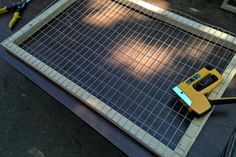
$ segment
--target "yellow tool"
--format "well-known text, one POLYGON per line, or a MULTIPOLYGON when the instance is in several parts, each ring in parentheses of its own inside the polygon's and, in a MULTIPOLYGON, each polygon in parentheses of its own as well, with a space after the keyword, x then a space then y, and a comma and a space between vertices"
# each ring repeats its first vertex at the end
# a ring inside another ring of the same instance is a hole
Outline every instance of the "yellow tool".
POLYGON ((0 14, 4 14, 10 12, 14 12, 13 18, 11 20, 9 24, 9 28, 12 29, 13 29, 14 26, 17 21, 21 18, 20 15, 23 10, 25 7, 31 0, 21 0, 21 1, 16 3, 9 7, 6 6, 2 8, 0 8, 0 14))
POLYGON ((209 100, 207 97, 216 87, 222 83, 224 79, 223 78, 221 74, 215 69, 205 68, 203 68, 186 80, 173 88, 173 90, 180 98, 181 103, 186 106, 190 112, 194 112, 195 113, 199 116, 204 114, 208 112, 212 107, 212 105, 227 104, 229 104, 236 103, 236 97, 224 98, 209 100))

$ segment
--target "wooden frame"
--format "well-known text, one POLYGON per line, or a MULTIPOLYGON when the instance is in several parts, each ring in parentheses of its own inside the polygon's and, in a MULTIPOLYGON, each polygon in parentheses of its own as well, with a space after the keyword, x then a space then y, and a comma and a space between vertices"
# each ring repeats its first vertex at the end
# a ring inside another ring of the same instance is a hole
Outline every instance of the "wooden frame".
POLYGON ((223 2, 221 6, 222 9, 235 13, 236 13, 236 6, 235 6, 228 4, 229 0, 223 0, 223 2))
MULTIPOLYGON (((89 93, 56 71, 18 46, 36 32, 52 19, 63 11, 77 0, 60 0, 40 15, 34 19, 16 33, 1 43, 5 48, 14 55, 22 60, 27 64, 40 72, 48 78, 77 98, 108 119, 114 124, 148 148, 153 152, 162 156, 171 157, 175 157, 185 156, 210 115, 210 113, 200 119, 194 119, 190 125, 174 151, 169 148, 129 120, 89 93)), ((115 0, 124 4, 135 6, 149 11, 148 14, 192 33, 207 38, 216 41, 225 46, 232 49, 236 49, 236 38, 233 36, 199 23, 180 16, 141 0, 115 0)), ((235 55, 226 69, 223 74, 225 79, 224 83, 215 90, 210 96, 212 98, 220 97, 227 87, 236 72, 236 55, 235 55)))

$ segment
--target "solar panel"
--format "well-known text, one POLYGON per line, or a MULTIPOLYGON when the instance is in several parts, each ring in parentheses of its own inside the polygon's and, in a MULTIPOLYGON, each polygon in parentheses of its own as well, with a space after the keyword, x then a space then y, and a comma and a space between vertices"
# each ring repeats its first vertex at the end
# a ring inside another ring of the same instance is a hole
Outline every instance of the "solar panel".
MULTIPOLYGON (((35 21, 28 24, 28 29, 34 31, 25 33, 24 28, 16 35, 12 37, 17 45, 12 45, 11 37, 2 44, 14 54, 74 95, 104 116, 143 144, 155 153, 165 156, 185 156, 197 135, 207 118, 195 120, 180 103, 172 91, 173 87, 190 76, 203 67, 209 65, 216 68, 223 74, 228 77, 235 63, 235 50, 223 44, 221 39, 215 40, 215 34, 211 35, 202 33, 198 34, 188 31, 171 23, 169 19, 165 20, 159 19, 149 11, 156 7, 147 3, 150 9, 139 7, 132 1, 121 2, 105 0, 91 0, 75 1, 62 9, 61 6, 68 2, 64 0, 59 2, 51 7, 60 8, 60 14, 52 16, 52 8, 50 14, 43 14, 37 18, 43 21, 42 28, 34 29, 35 21), (50 15, 52 20, 46 21, 42 20, 45 15, 50 15), (22 37, 23 31, 26 36, 22 37)), ((217 32, 221 29, 213 29, 217 32)), ((231 34, 229 37, 234 38, 231 34)))

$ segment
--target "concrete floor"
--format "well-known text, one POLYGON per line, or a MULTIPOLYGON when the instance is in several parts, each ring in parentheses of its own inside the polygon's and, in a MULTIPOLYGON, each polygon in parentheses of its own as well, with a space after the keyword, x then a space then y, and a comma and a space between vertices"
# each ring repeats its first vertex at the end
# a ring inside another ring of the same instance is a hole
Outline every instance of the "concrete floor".
POLYGON ((236 14, 222 9, 220 7, 223 1, 224 0, 147 0, 145 1, 150 1, 153 3, 158 4, 158 5, 167 9, 173 9, 181 11, 190 15, 202 21, 212 25, 220 27, 226 30, 231 32, 236 33, 236 14))
MULTIPOLYGON (((102 137, 90 128, 78 118, 39 88, 26 78, 17 72, 6 63, 0 59, 0 157, 51 157, 111 157, 119 157, 126 156, 102 137)), ((236 21, 231 19, 236 19, 235 15, 222 10, 218 8, 221 2, 222 1, 202 0, 198 0, 198 4, 196 1, 190 5, 199 5, 198 12, 193 14, 204 20, 204 18, 212 23, 223 27, 234 32, 236 27, 236 21), (211 16, 206 17, 202 17, 210 11, 211 16), (214 20, 217 16, 218 21, 214 20), (224 19, 230 19, 226 21, 226 23, 224 19), (213 8, 210 10, 207 7, 213 8)), ((179 6, 175 5, 176 8, 182 5, 184 6, 181 8, 190 8, 178 1, 179 6)), ((190 10, 185 9, 186 13, 190 10)))
POLYGON ((0 60, 0 157, 77 157, 120 157, 126 156, 78 118, 39 88, 26 78, 20 74, 2 60, 0 60))

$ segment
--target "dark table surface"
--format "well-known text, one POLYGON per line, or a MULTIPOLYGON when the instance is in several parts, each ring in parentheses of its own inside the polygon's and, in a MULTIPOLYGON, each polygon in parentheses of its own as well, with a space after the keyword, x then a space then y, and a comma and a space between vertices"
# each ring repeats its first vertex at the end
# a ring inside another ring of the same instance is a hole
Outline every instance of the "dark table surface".
MULTIPOLYGON (((7 52, 1 47, 0 50, 0 57, 6 61, 17 70, 23 74, 57 100, 68 109, 70 110, 90 126, 98 132, 117 147, 129 156, 138 157, 143 157, 154 156, 154 155, 134 140, 91 109, 70 95, 54 84, 46 78, 23 63, 7 52)), ((209 119, 189 152, 188 156, 197 156, 212 157, 220 156, 226 144, 236 125, 236 105, 230 105, 224 106, 216 107, 213 113, 209 119)), ((34 0, 27 8, 23 14, 22 19, 17 25, 14 31, 9 30, 7 26, 11 16, 10 14, 5 15, 0 17, 0 42, 8 37, 20 28, 39 13, 53 1, 51 0, 34 0)), ((225 93, 225 95, 230 96, 236 95, 236 77, 235 77, 225 93)), ((3 2, 11 3, 15 1, 0 1, 0 6, 7 4, 3 2)))

